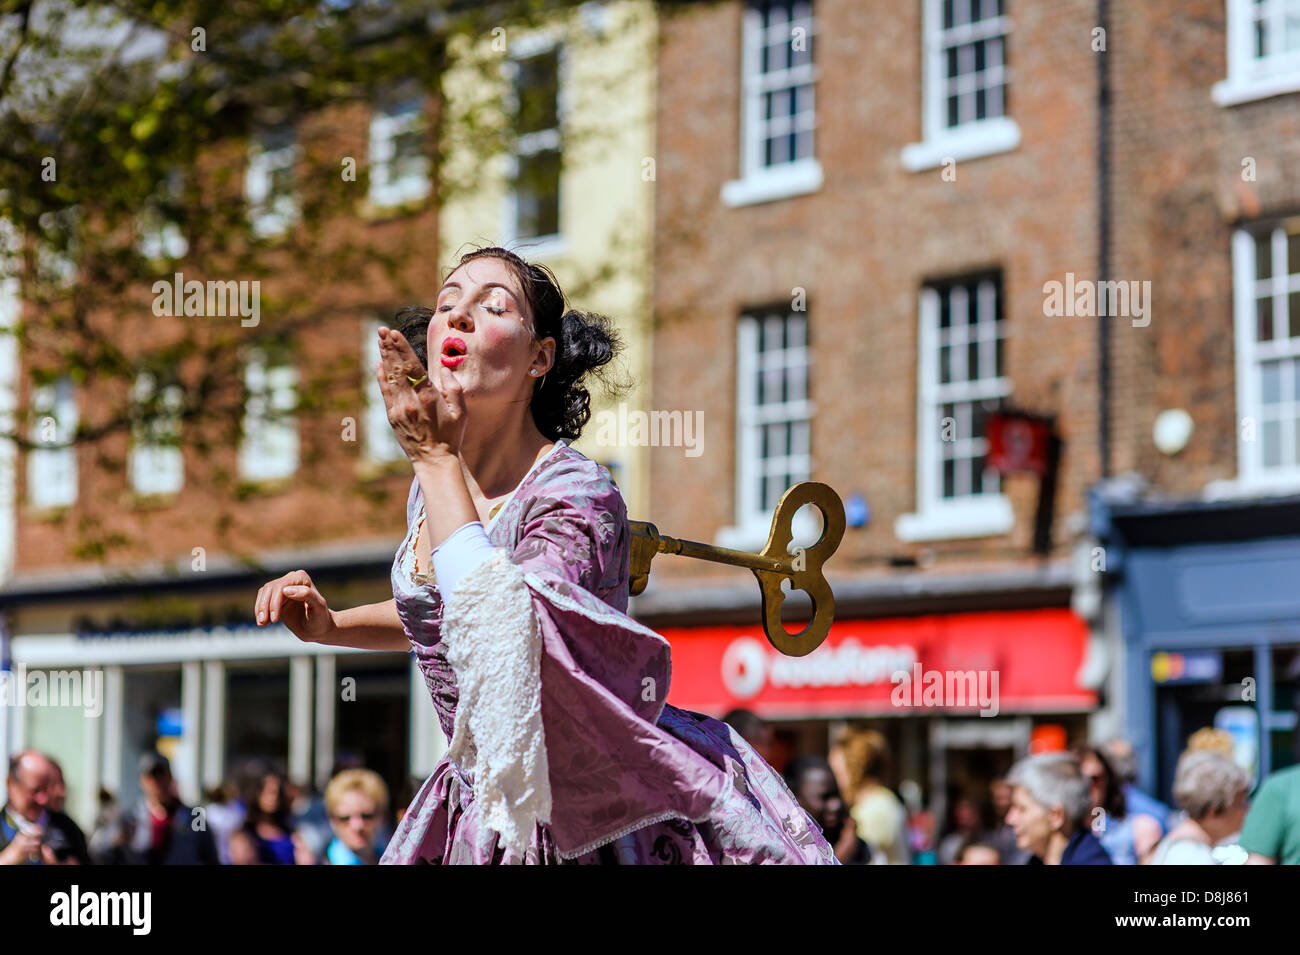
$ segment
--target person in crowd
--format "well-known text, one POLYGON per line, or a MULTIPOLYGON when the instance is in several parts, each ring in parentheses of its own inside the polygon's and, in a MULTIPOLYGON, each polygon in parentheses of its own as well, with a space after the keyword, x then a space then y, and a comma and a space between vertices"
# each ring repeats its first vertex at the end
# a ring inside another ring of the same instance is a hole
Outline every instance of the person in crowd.
POLYGON ((1120 782, 1125 802, 1126 813, 1133 816, 1149 816, 1159 825, 1161 838, 1169 829, 1172 810, 1169 806, 1137 787, 1138 765, 1135 751, 1130 741, 1117 737, 1109 740, 1102 747, 1102 751, 1108 760, 1116 779, 1120 782))
POLYGON ((990 843, 998 852, 1003 865, 1024 865, 1030 857, 1029 853, 1018 846, 1015 831, 1006 821, 1012 802, 1013 787, 1004 777, 993 780, 990 792, 995 823, 995 827, 989 838, 990 843))
POLYGON ((1235 746, 1232 734, 1226 730, 1207 726, 1197 730, 1190 735, 1185 746, 1185 751, 1197 752, 1202 751, 1214 752, 1229 759, 1234 758, 1235 746))
POLYGON ((1257 791, 1241 832, 1239 844, 1248 854, 1247 864, 1300 864, 1300 764, 1272 774, 1257 791))
POLYGON ((52 812, 61 813, 65 812, 67 789, 66 783, 60 763, 52 757, 48 757, 52 768, 53 775, 50 789, 48 806, 52 812))
POLYGON ((901 800, 882 782, 889 769, 890 751, 887 740, 880 732, 872 730, 855 730, 850 728, 841 733, 832 748, 830 763, 834 767, 838 761, 846 784, 845 795, 859 835, 884 854, 889 864, 910 864, 911 856, 907 832, 907 814, 901 800))
POLYGON ((1029 864, 1064 865, 1111 865, 1112 860, 1088 826, 1088 813, 1091 805, 1089 786, 1076 759, 1068 753, 1044 753, 1024 758, 1014 765, 1007 779, 1013 786, 1012 803, 1006 820, 1015 830, 1019 847, 1030 852, 1029 864))
POLYGON ((126 863, 121 810, 113 794, 105 788, 101 787, 97 796, 98 807, 95 822, 89 842, 89 851, 92 864, 101 865, 118 865, 126 863))
POLYGON ((378 836, 389 799, 388 787, 377 773, 367 769, 347 769, 335 776, 325 789, 324 800, 334 834, 322 856, 321 863, 331 865, 364 865, 377 864, 386 845, 378 836))
POLYGON ((1108 758, 1100 748, 1086 745, 1075 748, 1075 755, 1088 782, 1091 805, 1089 824, 1114 863, 1118 865, 1135 865, 1148 859, 1163 834, 1163 826, 1154 817, 1129 813, 1121 781, 1111 766, 1108 758))
POLYGON ((856 825, 849 813, 830 765, 825 759, 814 755, 801 755, 791 761, 785 771, 785 781, 800 804, 817 823, 841 863, 854 865, 887 864, 887 859, 857 835, 856 825))
POLYGON ((730 726, 747 742, 751 745, 766 762, 771 762, 774 738, 773 727, 749 709, 735 708, 722 717, 722 721, 730 726))
POLYGON ((315 863, 315 858, 304 840, 294 830, 290 817, 290 796, 285 775, 277 771, 269 771, 260 775, 245 801, 247 808, 244 824, 230 836, 230 854, 233 865, 310 865, 315 863))
POLYGON ((124 859, 127 864, 144 865, 215 865, 220 863, 215 843, 206 823, 206 817, 199 817, 196 810, 184 804, 177 793, 177 785, 170 768, 169 759, 152 750, 141 757, 139 765, 139 780, 142 796, 133 808, 120 818, 121 833, 113 839, 124 847, 124 859), (195 824, 199 818, 204 818, 204 824, 195 824))
POLYGON ((984 824, 984 812, 979 803, 968 795, 960 795, 952 804, 947 834, 941 839, 937 852, 937 864, 942 865, 954 864, 963 846, 972 841, 988 841, 991 837, 984 824))
POLYGON ((1173 787, 1175 801, 1187 814, 1187 818, 1162 839, 1154 851, 1151 865, 1210 865, 1218 862, 1214 854, 1214 847, 1233 839, 1241 830, 1249 804, 1250 779, 1246 773, 1230 759, 1212 751, 1188 751, 1178 761, 1173 787))
POLYGON ((57 766, 50 758, 34 750, 26 750, 10 758, 7 777, 7 800, 0 816, 0 865, 74 865, 89 864, 90 858, 84 834, 71 818, 51 806, 52 793, 56 791, 57 766))
POLYGON ((959 865, 1002 865, 1002 856, 998 848, 990 841, 984 840, 977 836, 970 836, 964 839, 956 851, 952 864, 959 865))
MULTIPOLYGON (((317 786, 303 787, 297 798, 291 803, 291 819, 294 831, 301 836, 307 847, 318 862, 322 861, 327 848, 334 836, 324 792, 317 786)), ((336 765, 335 770, 330 775, 331 780, 349 766, 336 765)))
POLYGON ((219 786, 211 788, 205 796, 205 809, 208 826, 211 830, 221 864, 231 865, 230 846, 230 838, 243 824, 246 814, 246 808, 238 797, 238 786, 233 780, 227 780, 219 786))

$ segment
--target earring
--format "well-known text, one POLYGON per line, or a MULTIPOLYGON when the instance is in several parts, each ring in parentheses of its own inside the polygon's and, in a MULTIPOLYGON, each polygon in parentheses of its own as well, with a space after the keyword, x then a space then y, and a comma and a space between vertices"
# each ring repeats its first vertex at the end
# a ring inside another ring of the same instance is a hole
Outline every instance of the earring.
POLYGON ((536 373, 536 369, 530 369, 530 373, 532 376, 536 376, 537 372, 536 373))

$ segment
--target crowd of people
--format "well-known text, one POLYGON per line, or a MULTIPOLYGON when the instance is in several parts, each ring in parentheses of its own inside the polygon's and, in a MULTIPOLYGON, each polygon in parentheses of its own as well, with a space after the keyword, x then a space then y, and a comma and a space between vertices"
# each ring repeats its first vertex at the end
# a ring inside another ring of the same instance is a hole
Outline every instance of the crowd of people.
MULTIPOLYGON (((890 788, 891 754, 886 738, 875 730, 848 728, 835 741, 828 756, 797 755, 784 766, 785 783, 826 836, 841 864, 1046 865, 1300 863, 1300 830, 1293 807, 1300 805, 1300 765, 1282 770, 1265 780, 1251 801, 1252 778, 1233 760, 1233 740, 1225 731, 1206 728, 1193 734, 1178 762, 1172 788, 1174 809, 1137 788, 1134 749, 1123 740, 1028 756, 981 792, 956 792, 939 832, 914 783, 890 788)), ((389 788, 378 773, 356 766, 337 772, 322 792, 303 792, 278 769, 252 765, 193 808, 181 801, 168 759, 152 751, 139 764, 140 799, 123 808, 101 790, 99 812, 89 839, 65 810, 67 787, 58 762, 30 749, 10 759, 5 804, 0 815, 0 864, 101 864, 354 865, 377 864, 392 833, 389 788)), ((735 710, 724 719, 768 759, 772 748, 772 728, 750 711, 735 710)), ((400 792, 395 825, 406 803, 400 792)))
MULTIPOLYGON (((904 779, 896 791, 889 786, 891 754, 886 738, 875 730, 848 728, 835 739, 828 758, 798 755, 785 766, 785 780, 803 807, 820 826, 842 864, 1046 865, 1300 864, 1300 825, 1294 808, 1300 805, 1300 765, 1284 769, 1266 779, 1251 800, 1252 778, 1233 759, 1233 738, 1225 731, 1206 727, 1191 735, 1178 762, 1172 786, 1175 808, 1166 805, 1137 787, 1137 763, 1132 746, 1124 739, 1027 756, 979 791, 956 791, 951 799, 946 825, 937 828, 916 784, 904 779)), ((736 710, 724 718, 763 754, 771 746, 771 729, 750 711, 736 710)))
POLYGON ((155 751, 143 755, 139 767, 140 798, 130 806, 118 806, 110 793, 101 790, 99 811, 89 839, 63 809, 67 790, 59 763, 39 751, 28 750, 10 758, 6 802, 0 818, 0 865, 34 864, 167 865, 376 865, 391 835, 388 786, 377 772, 357 767, 344 769, 333 776, 323 793, 301 791, 277 768, 251 765, 226 784, 206 794, 203 805, 191 807, 182 801, 168 759, 155 751))

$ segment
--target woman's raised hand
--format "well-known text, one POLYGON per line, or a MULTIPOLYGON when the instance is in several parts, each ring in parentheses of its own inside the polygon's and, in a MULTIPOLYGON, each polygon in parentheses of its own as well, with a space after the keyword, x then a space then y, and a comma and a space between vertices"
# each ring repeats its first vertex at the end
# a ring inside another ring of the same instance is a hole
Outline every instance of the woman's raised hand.
POLYGON ((268 623, 281 622, 303 642, 323 642, 323 638, 335 629, 335 622, 326 602, 305 570, 296 570, 262 586, 257 595, 255 609, 257 624, 262 626, 268 623))
POLYGON ((459 453, 467 420, 467 413, 462 387, 450 370, 436 363, 428 373, 401 332, 382 327, 378 330, 381 359, 376 369, 378 382, 385 401, 388 419, 402 448, 413 463, 459 453))

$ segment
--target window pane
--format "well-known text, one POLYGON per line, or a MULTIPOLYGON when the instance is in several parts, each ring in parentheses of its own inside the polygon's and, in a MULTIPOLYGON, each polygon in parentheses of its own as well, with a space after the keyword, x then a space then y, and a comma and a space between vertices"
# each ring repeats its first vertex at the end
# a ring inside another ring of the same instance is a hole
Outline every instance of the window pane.
POLYGON ((1256 237, 1255 251, 1256 261, 1256 279, 1265 279, 1271 277, 1271 246, 1270 235, 1266 234, 1256 237))
POLYGON ((517 120, 517 131, 521 134, 556 128, 558 124, 558 75, 559 53, 558 48, 520 61, 517 82, 519 109, 517 120))
POLYGON ((786 489, 784 476, 778 474, 769 476, 764 480, 764 509, 774 508, 779 499, 786 489))
POLYGON ((552 235, 559 232, 559 192, 561 169, 561 156, 559 150, 544 150, 537 153, 518 157, 519 171, 515 186, 518 217, 516 227, 518 237, 531 237, 552 235))
POLYGON ((1288 273, 1293 276, 1300 275, 1300 232, 1291 234, 1287 237, 1288 261, 1288 273))
POLYGON ((971 493, 976 494, 983 493, 983 479, 985 466, 983 457, 974 457, 969 459, 970 475, 970 485, 971 493))
POLYGON ((786 325, 787 336, 786 340, 789 347, 796 348, 805 346, 806 342, 807 323, 805 317, 801 315, 791 315, 786 325))
POLYGON ((789 369, 789 400, 796 401, 804 400, 808 397, 807 386, 807 365, 799 361, 789 369))
POLYGON ((1277 404, 1280 400, 1281 391, 1280 376, 1280 364, 1275 361, 1261 365, 1261 399, 1264 404, 1277 404))
POLYGON ((956 462, 951 459, 943 461, 943 485, 942 494, 945 498, 955 496, 955 488, 956 462))
POLYGON ((1256 299, 1257 315, 1256 329, 1257 329, 1257 341, 1267 341, 1273 339, 1273 328, 1272 301, 1271 297, 1256 299))
POLYGON ((806 421, 794 422, 791 439, 791 452, 796 455, 806 456, 810 450, 810 424, 806 421))
POLYGON ((939 383, 945 384, 951 381, 950 355, 951 350, 949 346, 941 346, 939 354, 939 383))
POLYGON ((1263 466, 1268 467, 1278 467, 1281 463, 1281 449, 1280 445, 1281 425, 1279 421, 1264 421, 1261 431, 1262 452, 1263 466))

